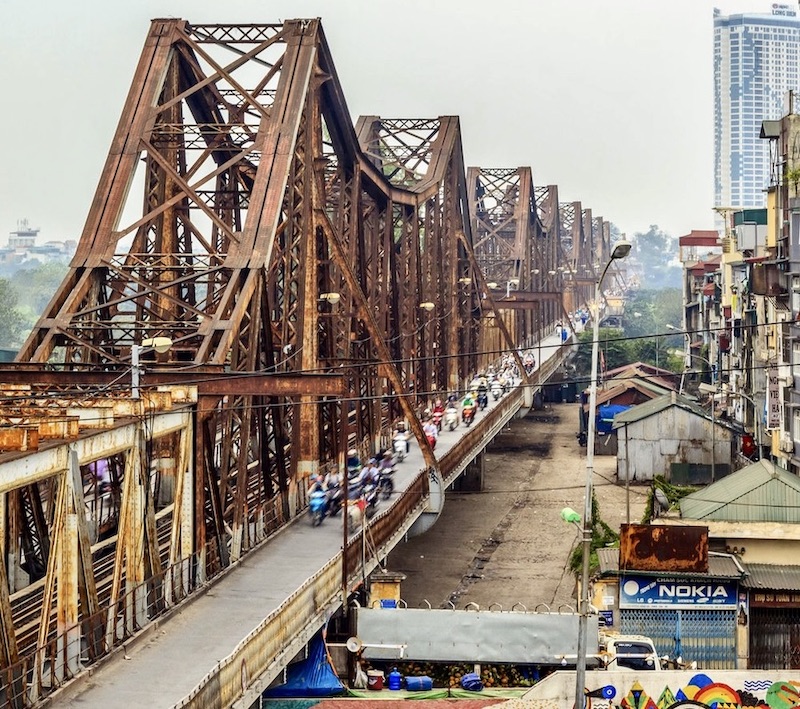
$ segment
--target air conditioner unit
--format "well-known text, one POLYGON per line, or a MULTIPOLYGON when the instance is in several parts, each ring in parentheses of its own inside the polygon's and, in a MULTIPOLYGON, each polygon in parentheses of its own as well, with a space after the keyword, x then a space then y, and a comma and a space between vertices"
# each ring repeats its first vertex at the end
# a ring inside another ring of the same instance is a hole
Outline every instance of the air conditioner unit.
POLYGON ((782 431, 780 441, 780 450, 784 452, 793 453, 794 451, 794 442, 791 435, 782 431))

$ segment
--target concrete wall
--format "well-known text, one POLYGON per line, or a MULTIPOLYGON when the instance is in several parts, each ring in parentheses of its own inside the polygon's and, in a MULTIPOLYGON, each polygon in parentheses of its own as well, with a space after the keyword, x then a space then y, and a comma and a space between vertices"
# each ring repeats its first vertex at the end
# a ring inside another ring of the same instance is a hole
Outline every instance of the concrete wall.
MULTIPOLYGON (((675 703, 680 692, 697 708, 721 706, 743 706, 742 693, 747 692, 772 709, 783 709, 800 704, 800 670, 770 671, 722 670, 627 672, 589 671, 586 675, 586 688, 591 694, 591 709, 609 709, 620 706, 635 707, 670 707, 675 703), (634 698, 631 691, 635 683, 639 684, 643 694, 634 698), (767 691, 776 683, 781 683, 780 691, 767 691)), ((519 705, 536 709, 573 709, 575 690, 575 671, 559 671, 542 680, 519 700, 519 705)))

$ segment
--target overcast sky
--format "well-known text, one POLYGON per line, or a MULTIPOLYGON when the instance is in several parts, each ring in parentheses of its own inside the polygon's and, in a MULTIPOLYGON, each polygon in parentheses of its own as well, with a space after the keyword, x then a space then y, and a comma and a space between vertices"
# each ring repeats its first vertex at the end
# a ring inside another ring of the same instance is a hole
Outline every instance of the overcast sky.
POLYGON ((153 17, 181 17, 193 22, 274 22, 294 17, 321 17, 352 116, 375 114, 390 117, 460 115, 466 163, 486 167, 532 166, 536 185, 558 184, 561 201, 577 200, 630 235, 655 223, 674 237, 696 228, 713 228, 713 152, 712 11, 716 5, 726 12, 769 11, 772 3, 761 0, 329 0, 136 0, 132 1, 0 0, 0 63, 7 96, 0 119, 3 164, 0 173, 0 246, 22 217, 41 230, 39 241, 73 239, 80 235, 148 27, 153 17))

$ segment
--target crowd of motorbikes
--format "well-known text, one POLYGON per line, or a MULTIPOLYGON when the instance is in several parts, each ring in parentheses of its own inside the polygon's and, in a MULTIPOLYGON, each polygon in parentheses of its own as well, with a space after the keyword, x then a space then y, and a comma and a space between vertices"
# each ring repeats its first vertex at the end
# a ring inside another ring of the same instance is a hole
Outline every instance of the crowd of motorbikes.
MULTIPOLYGON (((350 531, 354 531, 364 520, 373 516, 377 510, 381 499, 388 500, 394 491, 394 476, 397 464, 403 462, 409 452, 411 433, 403 421, 395 426, 390 449, 377 452, 364 463, 355 449, 348 450, 346 465, 347 482, 345 499, 345 482, 338 470, 314 479, 309 490, 309 512, 313 526, 319 526, 326 516, 337 516, 341 510, 346 510, 350 531)), ((478 412, 487 408, 490 394, 495 402, 509 391, 519 373, 513 362, 504 361, 503 366, 497 370, 491 367, 473 378, 465 396, 461 399, 455 394, 449 395, 445 401, 436 397, 431 407, 424 408, 420 413, 424 432, 431 449, 435 449, 439 433, 444 429, 454 431, 462 422, 467 428, 473 423, 478 412)))

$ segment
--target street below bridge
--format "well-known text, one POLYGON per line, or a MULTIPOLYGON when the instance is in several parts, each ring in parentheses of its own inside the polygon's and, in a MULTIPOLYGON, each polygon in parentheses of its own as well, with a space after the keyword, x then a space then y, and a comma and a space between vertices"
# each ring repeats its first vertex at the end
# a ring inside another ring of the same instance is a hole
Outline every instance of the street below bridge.
MULTIPOLYGON (((519 602, 531 610, 542 603, 555 610, 564 605, 575 607, 575 580, 568 567, 570 553, 580 541, 579 530, 561 521, 561 508, 582 509, 586 474, 586 448, 579 446, 576 437, 579 403, 554 403, 511 422, 486 451, 484 489, 479 492, 448 492, 448 501, 438 523, 429 531, 402 544, 389 555, 388 569, 408 575, 401 588, 403 598, 411 608, 430 602, 433 607, 445 607, 449 601, 459 608, 475 602, 483 609, 496 602, 506 609, 519 602)), ((614 529, 626 521, 626 493, 624 485, 615 484, 616 456, 604 455, 600 446, 594 462, 594 488, 602 519, 614 529)), ((631 522, 640 522, 648 489, 635 485, 631 489, 631 522)))

